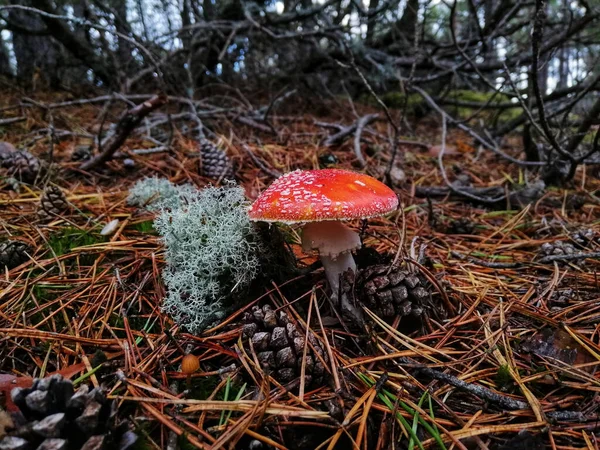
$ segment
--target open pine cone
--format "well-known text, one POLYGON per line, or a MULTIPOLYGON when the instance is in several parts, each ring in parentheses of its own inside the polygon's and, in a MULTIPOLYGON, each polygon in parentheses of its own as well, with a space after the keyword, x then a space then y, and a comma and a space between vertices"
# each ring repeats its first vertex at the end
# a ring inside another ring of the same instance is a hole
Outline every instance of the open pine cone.
POLYGON ((71 161, 86 161, 92 158, 93 154, 93 151, 91 147, 87 145, 80 145, 76 146, 71 155, 71 161))
MULTIPOLYGON (((579 252, 571 242, 558 240, 553 242, 547 242, 541 245, 538 251, 538 258, 542 259, 542 258, 554 256, 568 256, 573 255, 579 252)), ((562 266, 568 264, 573 264, 579 266, 584 266, 586 263, 584 258, 579 259, 567 260, 557 260, 557 265, 562 266)))
POLYGON ((392 320, 397 316, 411 316, 419 319, 423 314, 430 314, 439 315, 440 311, 436 308, 432 298, 436 291, 428 280, 420 273, 408 270, 401 266, 390 266, 383 263, 364 267, 355 277, 347 277, 342 287, 352 297, 352 292, 356 301, 360 302, 384 320, 392 320))
MULTIPOLYGON (((305 333, 298 330, 296 326, 283 311, 274 312, 269 304, 262 307, 254 306, 251 311, 244 315, 243 334, 248 348, 251 343, 261 365, 270 369, 274 378, 281 382, 289 382, 301 375, 305 342, 305 333)), ((305 366, 306 384, 316 385, 322 383, 326 372, 323 363, 328 363, 328 356, 318 340, 309 331, 308 338, 309 342, 306 354, 305 366)))
POLYGON ((12 415, 12 427, 8 427, 7 434, 0 442, 0 449, 5 450, 51 449, 56 450, 124 450, 131 447, 137 439, 136 435, 128 429, 127 423, 118 421, 115 402, 107 400, 103 392, 98 389, 89 390, 85 384, 75 391, 72 382, 59 375, 54 375, 47 378, 35 380, 31 388, 14 388, 11 393, 11 398, 20 411, 12 415))
POLYGON ((38 207, 38 216, 42 219, 55 218, 53 217, 59 216, 68 211, 70 207, 65 195, 59 187, 55 186, 47 186, 40 199, 40 203, 38 207))
POLYGON ((10 240, 0 243, 0 269, 8 268, 9 270, 29 260, 28 253, 30 256, 33 252, 32 248, 27 243, 17 240, 10 240))
POLYGON ((34 182, 39 175, 42 169, 42 163, 37 157, 25 150, 21 150, 19 151, 4 151, 0 153, 0 167, 7 169, 7 175, 13 177, 22 182, 29 183, 34 182))
POLYGON ((208 140, 204 139, 200 144, 200 152, 202 167, 202 175, 217 180, 221 178, 234 180, 235 176, 232 162, 222 149, 220 149, 214 144, 208 140))

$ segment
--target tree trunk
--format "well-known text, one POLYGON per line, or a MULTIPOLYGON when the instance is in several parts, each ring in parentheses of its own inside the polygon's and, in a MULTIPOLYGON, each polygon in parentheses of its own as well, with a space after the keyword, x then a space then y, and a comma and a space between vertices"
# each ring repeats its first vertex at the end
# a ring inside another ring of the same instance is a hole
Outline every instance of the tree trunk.
MULTIPOLYGON (((487 30, 489 26, 491 26, 494 17, 495 5, 496 4, 495 0, 484 0, 484 30, 487 30)), ((498 57, 495 39, 491 39, 487 44, 486 52, 485 53, 485 58, 491 63, 498 61, 498 57)))
MULTIPOLYGON (((560 47, 558 54, 559 63, 558 76, 558 83, 557 85, 558 89, 562 89, 568 87, 569 63, 569 50, 566 43, 563 43, 560 47)), ((568 0, 563 0, 563 14, 565 15, 568 10, 569 4, 568 0)))
MULTIPOLYGON (((20 29, 13 31, 13 45, 17 66, 17 77, 27 83, 37 84, 42 81, 54 87, 59 85, 60 78, 58 72, 58 52, 53 39, 44 35, 36 35, 26 32, 30 30, 35 33, 43 34, 45 26, 39 15, 20 10, 9 10, 9 21, 20 29)), ((13 0, 10 4, 21 4, 25 6, 36 6, 36 2, 26 1, 17 1, 13 0)))
POLYGON ((214 7, 212 4, 211 0, 205 0, 202 2, 203 8, 203 14, 204 18, 206 21, 210 21, 214 19, 215 14, 214 7))
POLYGON ((419 0, 408 0, 401 16, 391 28, 384 34, 376 39, 372 39, 372 46, 378 48, 384 48, 388 53, 395 54, 405 54, 411 51, 415 36, 418 22, 419 0))
MULTIPOLYGON (((118 84, 114 72, 115 68, 110 66, 107 62, 94 52, 94 49, 86 42, 79 39, 63 21, 51 17, 41 16, 49 34, 60 43, 77 58, 87 65, 102 82, 107 86, 114 86, 118 84)), ((49 13, 56 14, 52 0, 35 0, 36 7, 49 13)), ((53 42, 46 37, 44 42, 53 42)))
POLYGON ((404 37, 408 42, 413 42, 417 28, 419 4, 419 0, 407 0, 406 6, 402 16, 395 26, 396 32, 404 37))
POLYGON ((0 33, 0 75, 7 76, 12 76, 12 71, 10 65, 9 54, 4 41, 0 33))
MULTIPOLYGON (((542 95, 546 94, 548 86, 549 66, 551 56, 550 54, 540 55, 538 63, 538 80, 539 89, 542 95)), ((544 17, 548 17, 549 7, 549 2, 544 3, 545 12, 544 17)), ((547 35, 548 31, 544 29, 544 35, 542 38, 542 43, 539 44, 543 46, 543 40, 547 35)))
POLYGON ((546 94, 548 88, 548 84, 549 70, 548 71, 549 63, 547 57, 545 58, 540 57, 538 68, 538 83, 541 94, 544 95, 546 94))
POLYGON ((563 89, 568 86, 569 66, 569 55, 568 48, 563 44, 560 49, 558 54, 559 64, 558 82, 557 87, 559 89, 563 89))
MULTIPOLYGON (((366 39, 367 45, 371 44, 373 40, 373 36, 375 31, 376 21, 374 17, 370 17, 368 20, 367 25, 366 39)), ((371 0, 369 4, 369 12, 376 11, 379 6, 379 0, 371 0)))
MULTIPOLYGON (((117 62, 124 72, 128 75, 134 72, 136 64, 133 61, 132 55, 133 51, 133 44, 127 40, 120 37, 118 38, 117 62)), ((127 2, 123 0, 111 0, 112 5, 116 15, 115 25, 117 32, 118 32, 126 36, 131 36, 131 27, 127 18, 127 2)))
MULTIPOLYGON (((144 38, 147 42, 151 41, 150 40, 145 15, 145 10, 146 6, 144 4, 143 0, 137 0, 137 4, 138 14, 139 15, 142 26, 142 30, 144 38)), ((125 3, 127 2, 122 2, 125 3)))
MULTIPOLYGON (((60 75, 63 85, 69 86, 74 85, 81 84, 87 77, 88 68, 83 64, 69 52, 65 50, 61 47, 62 51, 60 57, 60 75)), ((74 16, 82 20, 86 18, 87 12, 86 5, 82 2, 75 2, 72 6, 72 11, 74 16)), ((75 36, 81 41, 91 45, 91 39, 87 29, 83 27, 75 27, 74 32, 75 36)), ((61 14, 67 14, 66 8, 62 8, 61 14)))

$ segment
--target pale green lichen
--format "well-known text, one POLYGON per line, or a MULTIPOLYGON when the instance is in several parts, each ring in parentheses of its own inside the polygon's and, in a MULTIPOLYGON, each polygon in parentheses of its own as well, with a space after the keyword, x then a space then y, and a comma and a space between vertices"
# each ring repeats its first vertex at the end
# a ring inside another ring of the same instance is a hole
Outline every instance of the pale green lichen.
POLYGON ((197 191, 196 188, 190 185, 177 186, 165 178, 149 177, 139 181, 130 189, 127 204, 142 207, 152 211, 164 209, 172 209, 180 207, 182 203, 187 199, 194 196, 197 191))
POLYGON ((186 188, 175 203, 170 196, 169 204, 177 206, 171 208, 164 207, 164 200, 153 226, 161 234, 165 249, 166 266, 163 272, 163 278, 168 292, 162 308, 180 325, 190 332, 198 333, 212 323, 224 317, 235 296, 252 281, 258 272, 259 264, 256 240, 246 211, 247 206, 243 189, 232 184, 226 187, 207 187, 192 194, 186 188))

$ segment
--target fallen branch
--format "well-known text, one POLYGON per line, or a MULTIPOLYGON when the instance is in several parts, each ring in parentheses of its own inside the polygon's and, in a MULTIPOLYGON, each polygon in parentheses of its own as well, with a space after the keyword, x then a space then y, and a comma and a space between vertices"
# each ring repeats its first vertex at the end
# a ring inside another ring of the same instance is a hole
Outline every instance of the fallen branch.
POLYGON ((0 126, 8 125, 11 124, 21 122, 26 120, 26 117, 22 116, 21 117, 17 117, 2 119, 0 119, 0 126))
MULTIPOLYGON (((338 132, 328 137, 322 144, 327 147, 341 145, 349 136, 360 128, 362 134, 362 130, 366 125, 375 120, 379 117, 378 114, 369 114, 360 118, 354 123, 350 125, 345 127, 331 124, 326 124, 330 127, 335 127, 339 129, 338 132)), ((325 124, 317 123, 321 126, 325 126, 325 124)))
POLYGON ((492 198, 485 198, 474 195, 473 194, 458 188, 449 181, 443 162, 443 158, 446 147, 446 135, 447 131, 446 120, 446 115, 441 114, 442 124, 442 132, 441 149, 438 156, 438 165, 443 178, 449 189, 454 193, 458 195, 464 196, 479 203, 488 204, 492 204, 500 202, 506 198, 506 194, 501 194, 492 198))
POLYGON ((477 142, 497 155, 515 164, 522 166, 541 166, 546 164, 543 162, 539 162, 523 161, 513 157, 500 150, 495 143, 484 138, 466 125, 455 119, 447 113, 433 100, 431 96, 422 89, 413 85, 411 89, 421 95, 428 105, 441 115, 446 118, 449 124, 457 127, 468 134, 477 142))
POLYGON ((113 134, 105 139, 101 144, 102 152, 95 157, 83 163, 80 168, 82 170, 89 170, 103 164, 112 158, 113 154, 123 145, 127 138, 148 114, 166 104, 168 98, 162 94, 153 97, 146 101, 125 112, 120 119, 113 134))
POLYGON ((365 126, 372 121, 376 120, 379 116, 376 114, 371 114, 362 117, 357 121, 356 130, 354 141, 354 149, 356 157, 359 162, 361 167, 366 167, 366 161, 362 155, 360 145, 362 133, 365 126))
POLYGON ((465 187, 461 186, 459 190, 451 188, 447 186, 417 186, 414 194, 418 197, 445 197, 453 194, 461 197, 465 197, 476 203, 497 206, 506 206, 507 202, 511 205, 522 207, 535 202, 544 194, 545 185, 540 181, 524 186, 522 189, 509 191, 506 196, 501 195, 506 192, 504 187, 500 186, 496 186, 483 188, 475 187, 465 187))
POLYGON ((233 118, 244 125, 249 126, 263 132, 270 134, 277 134, 275 130, 252 119, 248 117, 237 115, 233 118))
POLYGON ((282 174, 282 173, 274 169, 269 168, 267 165, 256 156, 248 145, 242 143, 241 145, 243 149, 249 156, 258 168, 259 168, 263 171, 274 178, 279 178, 282 174))
POLYGON ((600 252, 589 252, 585 253, 578 253, 563 255, 550 255, 542 258, 537 262, 544 264, 556 261, 573 261, 585 259, 589 258, 598 259, 600 258, 600 252))
MULTIPOLYGON (((466 382, 450 374, 427 367, 407 357, 398 357, 398 362, 403 365, 432 378, 446 383, 454 387, 463 391, 468 392, 482 399, 493 403, 503 408, 510 410, 523 410, 531 408, 528 403, 496 392, 486 387, 466 382)), ((573 421, 578 421, 582 422, 586 420, 586 416, 582 413, 577 411, 550 411, 544 413, 547 417, 554 420, 573 421)))

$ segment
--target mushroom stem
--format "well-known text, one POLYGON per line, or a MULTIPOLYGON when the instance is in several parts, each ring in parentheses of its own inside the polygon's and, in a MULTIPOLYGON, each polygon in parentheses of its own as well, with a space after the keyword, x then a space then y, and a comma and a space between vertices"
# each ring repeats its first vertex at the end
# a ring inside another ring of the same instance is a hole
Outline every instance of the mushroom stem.
MULTIPOLYGON (((335 258, 328 255, 319 255, 332 292, 332 299, 336 302, 340 293, 340 277, 348 270, 356 273, 356 265, 351 253, 349 251, 335 256, 335 258)), ((342 310, 347 312, 360 323, 362 322, 362 315, 359 309, 354 306, 349 300, 345 292, 341 292, 341 298, 339 298, 339 304, 342 310)))
POLYGON ((340 276, 349 269, 355 272, 356 270, 356 265, 351 253, 347 252, 336 256, 335 258, 327 255, 320 255, 321 262, 325 270, 325 273, 334 296, 337 297, 339 290, 340 280, 340 276))
POLYGON ((332 297, 335 304, 339 299, 339 306, 361 325, 363 321, 361 311, 350 302, 346 294, 342 293, 341 298, 338 299, 340 284, 340 276, 348 270, 356 271, 356 265, 350 251, 361 247, 360 236, 354 231, 339 221, 321 221, 306 224, 302 231, 302 246, 305 251, 317 249, 332 291, 332 297))

